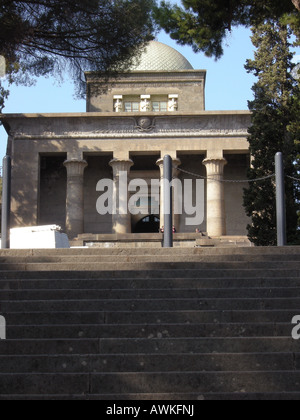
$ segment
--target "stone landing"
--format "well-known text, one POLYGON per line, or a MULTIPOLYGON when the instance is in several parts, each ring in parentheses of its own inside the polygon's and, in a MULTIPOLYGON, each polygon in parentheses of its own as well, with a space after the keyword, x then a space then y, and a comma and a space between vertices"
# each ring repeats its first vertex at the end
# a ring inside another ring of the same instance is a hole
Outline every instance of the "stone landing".
MULTIPOLYGON (((71 241, 71 246, 83 246, 103 248, 162 248, 163 235, 158 233, 152 233, 150 234, 125 234, 121 235, 115 234, 85 234, 79 235, 75 241, 71 241)), ((174 248, 214 247, 252 247, 253 245, 246 236, 227 236, 210 238, 206 233, 199 234, 193 233, 176 233, 174 236, 174 248)))

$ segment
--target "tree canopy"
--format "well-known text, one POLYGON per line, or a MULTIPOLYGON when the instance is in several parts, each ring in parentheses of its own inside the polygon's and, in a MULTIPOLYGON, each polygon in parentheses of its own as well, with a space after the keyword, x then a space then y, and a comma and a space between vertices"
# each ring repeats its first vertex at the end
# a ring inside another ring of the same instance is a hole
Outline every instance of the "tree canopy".
POLYGON ((159 7, 155 7, 155 16, 157 21, 164 30, 175 40, 180 44, 192 46, 195 52, 203 52, 208 56, 213 56, 218 59, 223 55, 223 43, 229 31, 234 27, 242 25, 248 27, 256 26, 268 19, 278 20, 283 19, 289 23, 293 28, 296 35, 300 37, 300 0, 199 0, 182 0, 183 7, 175 6, 166 1, 162 1, 159 7))
MULTIPOLYGON (((84 79, 82 71, 98 71, 106 73, 126 70, 130 66, 132 57, 137 55, 143 45, 153 38, 154 26, 152 16, 152 11, 155 0, 5 0, 0 0, 0 55, 6 58, 6 71, 10 81, 26 81, 29 75, 37 76, 58 73, 67 68, 77 82, 78 92, 82 92, 84 79)), ((7 92, 0 86, 0 108, 7 92)))
MULTIPOLYGON (((290 40, 291 32, 288 27, 277 22, 268 22, 253 29, 252 41, 256 49, 254 60, 248 60, 246 67, 247 71, 255 74, 258 79, 253 88, 254 100, 248 103, 252 114, 252 124, 249 130, 250 151, 252 159, 248 177, 252 180, 274 174, 274 160, 276 152, 282 152, 284 156, 286 176, 298 178, 299 161, 299 136, 300 94, 299 83, 294 77, 293 70, 295 66, 292 61, 293 57, 290 40)), ((245 191, 244 198, 244 204, 248 216, 252 218, 252 223, 248 226, 249 238, 258 246, 276 245, 276 200, 274 179, 265 180, 251 183, 245 191)), ((298 219, 300 184, 286 177, 287 224, 288 238, 289 243, 299 242, 298 219)))

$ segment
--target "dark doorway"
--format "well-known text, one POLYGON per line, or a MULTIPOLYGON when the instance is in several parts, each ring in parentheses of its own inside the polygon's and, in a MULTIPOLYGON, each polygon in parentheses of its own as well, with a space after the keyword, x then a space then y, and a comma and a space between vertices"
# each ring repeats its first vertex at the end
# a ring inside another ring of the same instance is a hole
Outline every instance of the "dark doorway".
POLYGON ((58 225, 65 229, 66 217, 66 201, 67 179, 67 172, 63 162, 67 159, 67 155, 58 155, 54 156, 40 156, 40 188, 39 211, 39 216, 38 225, 58 225))
POLYGON ((140 221, 136 225, 133 233, 159 233, 160 224, 160 220, 157 216, 151 215, 144 218, 140 221))

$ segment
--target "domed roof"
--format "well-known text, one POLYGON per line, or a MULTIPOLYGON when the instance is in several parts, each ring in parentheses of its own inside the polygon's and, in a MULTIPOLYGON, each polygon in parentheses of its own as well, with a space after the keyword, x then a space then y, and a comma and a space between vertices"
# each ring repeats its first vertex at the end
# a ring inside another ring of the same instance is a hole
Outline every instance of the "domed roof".
POLYGON ((137 65, 132 66, 132 71, 172 71, 189 70, 193 70, 192 66, 189 62, 183 55, 173 48, 165 44, 155 41, 151 41, 148 45, 145 51, 137 61, 137 65))

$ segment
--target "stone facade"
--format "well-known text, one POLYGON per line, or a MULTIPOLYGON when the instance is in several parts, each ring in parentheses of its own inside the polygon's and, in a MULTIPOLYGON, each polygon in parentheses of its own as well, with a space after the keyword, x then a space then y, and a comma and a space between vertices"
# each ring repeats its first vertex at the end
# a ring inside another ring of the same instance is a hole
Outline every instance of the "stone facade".
MULTIPOLYGON (((244 179, 249 165, 249 145, 247 139, 247 132, 251 118, 249 111, 205 111, 205 71, 188 69, 175 71, 135 71, 122 76, 104 90, 98 75, 87 73, 87 112, 76 114, 7 114, 0 117, 9 135, 8 148, 13 158, 12 185, 12 227, 19 227, 42 224, 58 224, 65 228, 71 240, 81 234, 126 234, 142 228, 140 222, 150 216, 149 211, 137 215, 125 214, 127 203, 121 202, 122 211, 115 215, 101 215, 97 212, 96 203, 99 196, 97 185, 100 179, 114 180, 114 193, 118 194, 118 178, 121 172, 126 173, 129 181, 138 178, 144 179, 146 183, 144 194, 148 201, 146 187, 153 180, 160 180, 162 173, 161 159, 168 153, 174 161, 174 177, 183 180, 192 177, 179 169, 214 178, 205 182, 205 217, 201 226, 187 226, 184 222, 186 214, 174 216, 174 223, 178 232, 194 232, 197 227, 213 236, 231 235, 245 235, 248 221, 242 207, 242 191, 246 184, 215 182, 224 179, 244 179)), ((162 225, 163 207, 161 197, 152 216, 162 225)))
MULTIPOLYGON (((117 79, 111 86, 107 86, 106 82, 101 81, 98 75, 91 73, 86 73, 87 87, 87 112, 111 112, 113 100, 121 102, 140 101, 150 99, 152 103, 161 101, 172 102, 172 99, 180 98, 178 105, 177 110, 181 112, 188 112, 203 111, 205 108, 205 89, 206 71, 202 70, 198 71, 194 70, 184 70, 173 72, 159 71, 151 72, 141 71, 124 74, 117 79), (143 98, 140 96, 148 96, 143 98)), ((121 107, 120 111, 124 109, 121 107)))

